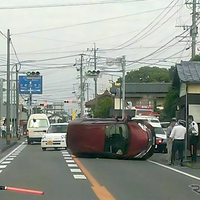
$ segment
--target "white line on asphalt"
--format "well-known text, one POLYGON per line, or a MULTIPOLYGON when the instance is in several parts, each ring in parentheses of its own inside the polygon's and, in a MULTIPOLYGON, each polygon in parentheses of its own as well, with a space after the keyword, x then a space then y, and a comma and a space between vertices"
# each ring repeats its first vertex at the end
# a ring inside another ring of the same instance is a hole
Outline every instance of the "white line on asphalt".
POLYGON ((0 160, 0 164, 1 163, 7 158, 11 155, 23 145, 24 145, 25 142, 24 142, 17 147, 11 152, 3 158, 0 160))
POLYGON ((83 172, 79 169, 70 169, 71 172, 83 172))
POLYGON ((0 173, 2 173, 2 170, 0 170, 0 173))
POLYGON ((6 161, 10 161, 14 160, 14 158, 10 158, 10 157, 6 159, 6 161))
POLYGON ((72 159, 72 157, 64 157, 64 159, 72 159))
POLYGON ((7 167, 7 165, 0 165, 0 169, 3 169, 7 167))
POLYGON ((4 165, 5 164, 10 164, 12 162, 10 161, 3 161, 5 162, 0 163, 4 165))
POLYGON ((68 164, 68 167, 78 167, 78 165, 76 164, 68 164))
POLYGON ((85 175, 73 175, 75 179, 87 179, 85 175))
POLYGON ((197 180, 200 180, 200 178, 187 173, 181 171, 173 168, 159 163, 149 160, 146 160, 149 162, 160 166, 168 169, 176 172, 184 175, 197 180))
POLYGON ((72 160, 66 160, 67 163, 74 163, 76 161, 72 160))

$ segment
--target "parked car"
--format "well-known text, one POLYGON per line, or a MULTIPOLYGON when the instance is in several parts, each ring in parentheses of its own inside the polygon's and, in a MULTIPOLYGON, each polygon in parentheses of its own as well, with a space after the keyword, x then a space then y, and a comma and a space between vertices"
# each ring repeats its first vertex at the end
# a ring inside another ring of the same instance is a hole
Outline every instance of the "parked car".
POLYGON ((136 159, 147 159, 153 155, 155 147, 155 135, 152 127, 147 121, 140 122, 129 120, 120 120, 112 118, 105 119, 99 118, 85 118, 81 119, 77 119, 70 122, 68 126, 67 141, 68 150, 72 153, 79 156, 86 155, 93 156, 97 155, 106 156, 118 157, 136 159))
POLYGON ((47 148, 55 148, 53 149, 63 148, 67 149, 67 145, 66 140, 67 133, 68 123, 54 123, 53 125, 52 123, 47 131, 48 132, 44 134, 41 141, 41 147, 44 152, 47 148))
POLYGON ((46 132, 50 125, 50 123, 47 116, 44 114, 31 114, 28 120, 27 127, 27 138, 28 144, 32 144, 32 142, 41 142, 41 139, 44 133, 46 132))
POLYGON ((167 147, 166 149, 167 144, 167 140, 166 135, 164 131, 158 118, 157 118, 153 116, 135 116, 137 117, 133 117, 132 120, 136 119, 139 120, 144 120, 148 122, 154 129, 155 134, 156 138, 155 152, 167 152, 167 147))
POLYGON ((170 126, 170 122, 162 122, 160 123, 165 133, 166 133, 167 128, 170 126))

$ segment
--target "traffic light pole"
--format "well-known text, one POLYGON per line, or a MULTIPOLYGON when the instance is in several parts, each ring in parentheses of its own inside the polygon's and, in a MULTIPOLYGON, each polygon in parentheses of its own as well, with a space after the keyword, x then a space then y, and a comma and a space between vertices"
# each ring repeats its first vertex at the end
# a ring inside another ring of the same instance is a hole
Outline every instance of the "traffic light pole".
POLYGON ((18 114, 19 106, 19 84, 18 77, 18 73, 17 64, 16 67, 16 121, 15 125, 16 129, 16 136, 18 136, 18 132, 19 118, 19 112, 18 114))

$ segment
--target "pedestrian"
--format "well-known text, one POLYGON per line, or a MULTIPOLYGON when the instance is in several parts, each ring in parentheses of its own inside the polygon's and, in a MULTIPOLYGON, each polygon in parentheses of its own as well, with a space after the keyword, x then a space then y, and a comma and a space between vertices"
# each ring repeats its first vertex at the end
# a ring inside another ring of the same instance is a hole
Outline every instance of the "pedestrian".
POLYGON ((2 127, 1 125, 2 134, 2 138, 5 138, 6 136, 6 125, 4 123, 2 127))
POLYGON ((189 115, 188 118, 188 125, 189 123, 188 131, 190 139, 190 146, 191 160, 192 162, 196 162, 197 149, 197 145, 199 138, 199 132, 197 123, 194 121, 194 117, 191 115, 189 115))
POLYGON ((167 164, 170 164, 171 162, 172 145, 173 141, 171 137, 170 139, 170 135, 173 128, 176 124, 177 122, 176 118, 172 118, 169 126, 166 131, 167 145, 167 164))
POLYGON ((173 164, 174 166, 175 159, 175 155, 178 149, 178 154, 180 162, 180 165, 183 166, 183 152, 185 144, 185 140, 186 128, 184 126, 184 122, 183 120, 179 120, 178 123, 178 125, 173 127, 172 131, 170 135, 170 138, 173 139, 172 149, 171 160, 171 164, 170 162, 171 166, 173 164))

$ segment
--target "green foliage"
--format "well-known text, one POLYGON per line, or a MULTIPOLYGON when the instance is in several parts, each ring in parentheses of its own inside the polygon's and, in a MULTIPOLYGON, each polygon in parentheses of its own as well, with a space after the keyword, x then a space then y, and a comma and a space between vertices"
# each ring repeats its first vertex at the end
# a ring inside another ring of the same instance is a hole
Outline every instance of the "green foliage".
POLYGON ((192 61, 200 61, 200 55, 195 55, 195 57, 190 60, 192 61))
POLYGON ((93 117, 96 118, 109 118, 110 116, 110 111, 113 105, 112 100, 111 98, 107 97, 106 98, 99 100, 98 99, 97 106, 96 110, 95 108, 95 104, 91 109, 92 114, 93 112, 93 117))
MULTIPOLYGON (((151 83, 166 82, 170 82, 169 73, 169 71, 165 68, 154 67, 144 66, 146 67, 141 67, 141 68, 137 70, 133 70, 129 72, 127 72, 127 74, 125 77, 125 82, 128 83, 151 83)), ((119 78, 117 82, 122 82, 122 78, 119 78)))
POLYGON ((175 116, 176 116, 176 108, 177 102, 179 97, 177 91, 171 88, 170 87, 168 94, 166 96, 164 104, 163 117, 166 121, 168 121, 175 116))

